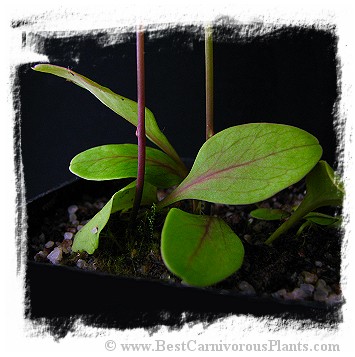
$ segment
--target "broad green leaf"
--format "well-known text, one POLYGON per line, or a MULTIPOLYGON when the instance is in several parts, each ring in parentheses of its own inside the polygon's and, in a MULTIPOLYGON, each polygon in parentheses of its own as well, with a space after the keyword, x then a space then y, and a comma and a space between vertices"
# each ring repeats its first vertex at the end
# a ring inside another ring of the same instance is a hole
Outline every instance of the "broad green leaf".
MULTIPOLYGON (((72 159, 69 170, 78 176, 90 180, 107 180, 137 177, 137 164, 138 146, 135 144, 110 144, 89 149, 79 154, 72 159)), ((173 160, 161 150, 146 147, 146 158, 145 179, 154 186, 161 187, 171 187, 180 183, 184 179, 180 175, 173 160)))
POLYGON ((334 172, 327 162, 321 160, 306 177, 306 195, 301 203, 287 221, 286 221, 266 240, 265 244, 270 244, 281 235, 283 234, 308 214, 318 208, 324 206, 338 206, 342 205, 344 195, 344 191, 342 186, 338 179, 335 177, 334 172))
POLYGON ((326 226, 338 226, 341 222, 341 217, 336 216, 332 216, 325 214, 317 212, 311 212, 304 216, 306 220, 319 225, 326 226))
POLYGON ((280 209, 260 208, 259 208, 250 212, 250 216, 257 219, 264 220, 280 220, 288 216, 288 213, 280 209))
POLYGON ((215 217, 195 215, 187 213, 173 207, 167 215, 162 232, 161 251, 163 260, 169 270, 180 278, 189 285, 198 286, 206 286, 214 284, 228 277, 240 268, 242 264, 244 256, 244 249, 241 241, 238 237, 223 220, 215 217))
MULTIPOLYGON (((102 230, 106 225, 111 214, 121 210, 132 208, 134 202, 136 182, 132 182, 127 186, 116 192, 101 210, 84 226, 77 233, 74 238, 72 249, 74 252, 85 251, 90 254, 93 254, 98 247, 100 234, 102 230)), ((142 205, 150 205, 156 202, 156 188, 145 181, 141 206, 142 205)))
POLYGON ((157 206, 162 207, 183 199, 195 199, 224 204, 249 204, 264 200, 303 178, 316 164, 321 156, 322 150, 316 138, 303 130, 290 126, 275 124, 257 123, 237 126, 226 129, 218 133, 205 142, 198 154, 190 173, 178 187, 157 206))
MULTIPOLYGON (((138 108, 137 103, 113 92, 109 89, 100 85, 89 79, 67 68, 49 64, 39 64, 32 68, 36 71, 52 74, 65 79, 87 90, 91 93, 105 105, 132 124, 137 126, 138 108)), ((145 113, 146 136, 171 157, 173 158, 181 172, 186 175, 187 172, 185 167, 178 155, 165 136, 160 130, 157 124, 153 114, 147 107, 145 113)))

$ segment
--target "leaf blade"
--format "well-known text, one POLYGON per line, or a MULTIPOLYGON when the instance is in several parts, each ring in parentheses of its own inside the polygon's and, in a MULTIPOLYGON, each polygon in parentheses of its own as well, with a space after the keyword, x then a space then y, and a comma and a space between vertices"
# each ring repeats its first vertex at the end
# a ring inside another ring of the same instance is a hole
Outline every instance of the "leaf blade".
POLYGON ((187 213, 176 208, 172 208, 169 212, 165 221, 162 233, 161 251, 164 262, 170 271, 181 278, 187 283, 194 286, 206 286, 211 285, 220 281, 232 274, 241 267, 244 256, 244 249, 242 243, 238 237, 223 220, 215 217, 207 216, 200 216, 187 213))
POLYGON ((341 218, 337 216, 332 216, 318 212, 311 212, 304 216, 304 218, 308 221, 319 225, 326 226, 340 226, 341 224, 341 218))
POLYGON ((290 215, 286 212, 280 209, 262 208, 258 208, 250 212, 250 216, 253 218, 263 220, 273 221, 274 220, 280 220, 290 215))
MULTIPOLYGON (((132 124, 137 127, 138 107, 137 103, 127 98, 112 92, 110 89, 100 85, 84 76, 73 71, 67 68, 49 64, 38 64, 32 68, 36 71, 51 74, 65 79, 87 90, 105 105, 109 108, 132 124)), ((185 167, 180 158, 166 137, 159 128, 152 112, 147 107, 145 111, 146 129, 146 137, 159 147, 175 161, 181 171, 186 174, 187 172, 185 167)))
MULTIPOLYGON (((106 225, 112 213, 122 210, 131 208, 133 204, 135 192, 135 182, 133 182, 115 193, 102 209, 84 226, 76 233, 73 244, 72 249, 74 252, 85 251, 89 254, 93 254, 98 247, 99 243, 100 233, 106 225)), ((143 192, 142 205, 149 205, 156 202, 156 188, 148 183, 145 183, 143 192)))
POLYGON ((254 203, 264 200, 301 179, 313 168, 321 157, 322 151, 317 139, 310 134, 300 129, 290 126, 279 124, 258 123, 241 125, 226 129, 216 134, 201 147, 190 173, 184 180, 159 206, 162 207, 183 199, 194 199, 225 204, 247 204, 254 203))
POLYGON ((326 161, 320 160, 317 164, 306 177, 306 194, 301 203, 287 221, 284 222, 265 242, 266 244, 270 244, 288 230, 309 213, 322 206, 341 206, 344 198, 345 192, 342 184, 336 176, 333 170, 326 161))
MULTIPOLYGON (((69 169, 73 173, 82 178, 90 180, 109 180, 127 178, 137 178, 138 146, 135 144, 111 144, 95 147, 87 150, 75 156, 71 161, 69 169)), ((170 157, 163 152, 159 150, 147 147, 146 150, 146 158, 145 179, 154 186, 166 188, 174 186, 180 183, 183 178, 178 171, 174 162, 170 157)))

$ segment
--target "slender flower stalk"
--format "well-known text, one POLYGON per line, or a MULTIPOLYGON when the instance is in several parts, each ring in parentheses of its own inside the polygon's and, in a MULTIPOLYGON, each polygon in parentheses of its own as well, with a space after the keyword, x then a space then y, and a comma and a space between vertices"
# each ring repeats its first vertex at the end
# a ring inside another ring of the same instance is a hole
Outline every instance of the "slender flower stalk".
MULTIPOLYGON (((205 80, 206 102, 206 141, 214 135, 214 117, 213 94, 214 89, 213 84, 213 38, 212 33, 213 31, 211 25, 208 25, 205 29, 205 80)), ((211 214, 211 205, 209 202, 205 202, 204 206, 204 210, 206 214, 211 214)))
POLYGON ((206 140, 207 140, 214 135, 214 115, 213 110, 214 112, 213 103, 213 45, 212 28, 209 24, 205 29, 205 69, 206 91, 206 140))
POLYGON ((140 27, 137 31, 136 47, 137 51, 137 86, 138 108, 138 122, 136 135, 138 139, 138 163, 137 180, 134 204, 132 209, 131 218, 131 226, 135 223, 142 198, 144 183, 146 148, 145 121, 145 77, 144 54, 144 31, 140 27))

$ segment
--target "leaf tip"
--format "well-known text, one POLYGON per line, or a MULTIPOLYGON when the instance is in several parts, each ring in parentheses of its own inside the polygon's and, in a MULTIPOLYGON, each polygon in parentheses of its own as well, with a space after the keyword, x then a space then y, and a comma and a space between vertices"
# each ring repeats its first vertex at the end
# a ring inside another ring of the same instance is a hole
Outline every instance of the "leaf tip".
POLYGON ((43 69, 44 67, 50 65, 47 63, 40 63, 38 64, 37 64, 31 67, 31 69, 35 71, 41 72, 45 71, 43 69))
POLYGON ((42 64, 37 64, 33 66, 31 66, 32 71, 33 70, 38 71, 38 67, 42 64))

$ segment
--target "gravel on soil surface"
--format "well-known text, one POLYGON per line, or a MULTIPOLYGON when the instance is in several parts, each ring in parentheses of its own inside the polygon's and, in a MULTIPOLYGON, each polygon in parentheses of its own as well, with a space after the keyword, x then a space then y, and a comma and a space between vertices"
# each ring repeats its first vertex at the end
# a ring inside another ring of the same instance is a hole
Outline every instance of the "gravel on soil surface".
MULTIPOLYGON (((268 296, 276 299, 291 300, 311 300, 325 302, 330 305, 342 303, 340 283, 341 247, 341 231, 336 229, 324 227, 311 227, 298 237, 294 236, 297 230, 290 232, 277 241, 271 246, 267 246, 261 243, 278 227, 279 222, 258 220, 250 217, 249 213, 256 205, 242 206, 217 205, 212 206, 212 214, 224 218, 242 240, 245 248, 245 258, 242 268, 224 281, 216 284, 215 288, 226 289, 248 295, 268 296)), ((104 206, 108 199, 103 197, 96 199, 84 199, 73 202, 68 206, 58 208, 54 217, 45 217, 41 226, 41 230, 29 237, 29 259, 46 263, 75 266, 80 269, 100 270, 99 254, 90 256, 85 253, 72 253, 71 246, 76 233, 84 225, 104 206)), ((160 256, 150 250, 140 269, 135 270, 140 277, 159 279, 181 282, 178 278, 174 277, 165 267, 160 256)), ((281 208, 289 212, 302 201, 303 195, 302 186, 292 187, 261 203, 257 207, 281 208)), ((165 193, 159 192, 159 198, 163 197, 165 193)))

